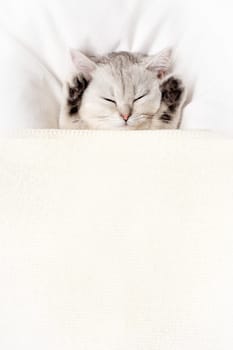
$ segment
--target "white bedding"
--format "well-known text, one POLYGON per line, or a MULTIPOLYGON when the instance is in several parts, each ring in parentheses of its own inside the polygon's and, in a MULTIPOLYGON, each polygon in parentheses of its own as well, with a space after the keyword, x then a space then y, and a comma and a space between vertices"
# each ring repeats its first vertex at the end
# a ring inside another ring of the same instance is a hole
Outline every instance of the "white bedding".
POLYGON ((54 131, 29 132, 0 139, 0 350, 22 349, 27 350, 217 350, 233 349, 233 344, 233 216, 233 140, 209 133, 187 132, 92 132, 54 131))
POLYGON ((0 21, 0 38, 1 42, 0 71, 1 80, 0 89, 0 129, 13 127, 34 128, 57 128, 57 122, 62 81, 65 73, 66 55, 68 47, 76 47, 88 52, 105 53, 112 50, 129 50, 153 53, 167 46, 174 46, 175 70, 183 76, 190 91, 190 102, 184 110, 183 128, 222 130, 232 134, 233 128, 232 84, 233 78, 233 49, 232 42, 233 23, 231 17, 233 3, 229 0, 196 1, 178 0, 101 0, 97 1, 57 0, 9 0, 1 2, 0 21))

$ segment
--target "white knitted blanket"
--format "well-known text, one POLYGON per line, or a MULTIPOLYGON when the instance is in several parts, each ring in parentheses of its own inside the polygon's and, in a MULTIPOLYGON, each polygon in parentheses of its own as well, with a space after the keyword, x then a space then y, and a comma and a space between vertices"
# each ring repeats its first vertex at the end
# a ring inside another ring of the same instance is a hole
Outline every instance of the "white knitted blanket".
POLYGON ((0 350, 7 350, 226 350, 233 347, 233 139, 205 132, 158 131, 146 132, 29 131, 0 138, 0 350))

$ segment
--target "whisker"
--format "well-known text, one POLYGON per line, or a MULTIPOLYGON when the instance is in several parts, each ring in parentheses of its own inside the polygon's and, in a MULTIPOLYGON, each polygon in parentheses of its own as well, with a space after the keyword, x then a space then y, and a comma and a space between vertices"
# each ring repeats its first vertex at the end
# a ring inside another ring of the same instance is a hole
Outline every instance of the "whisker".
POLYGON ((98 116, 94 118, 96 118, 102 120, 102 119, 109 118, 109 116, 98 116))
POLYGON ((132 117, 132 120, 136 120, 144 118, 145 120, 145 118, 150 119, 151 119, 155 116, 154 115, 146 114, 142 115, 132 117))

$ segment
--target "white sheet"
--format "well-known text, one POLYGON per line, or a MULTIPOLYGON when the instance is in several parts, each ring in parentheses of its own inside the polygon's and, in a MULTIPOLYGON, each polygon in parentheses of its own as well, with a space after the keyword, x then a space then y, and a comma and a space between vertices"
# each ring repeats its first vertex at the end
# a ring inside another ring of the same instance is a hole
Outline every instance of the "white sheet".
POLYGON ((96 2, 89 0, 82 1, 72 0, 9 0, 1 3, 0 22, 1 51, 0 64, 1 83, 0 88, 1 115, 0 128, 22 127, 47 128, 57 128, 57 123, 61 85, 65 70, 67 47, 76 47, 85 51, 103 53, 113 50, 128 50, 154 53, 168 45, 174 47, 175 70, 183 76, 190 90, 190 102, 185 108, 182 128, 200 128, 233 132, 232 82, 233 78, 233 48, 231 44, 232 39, 233 23, 231 19, 232 3, 228 0, 200 1, 172 0, 100 0, 96 2))
POLYGON ((177 132, 77 132, 36 131, 0 139, 0 349, 51 350, 220 350, 233 349, 233 216, 233 140, 207 133, 177 132))

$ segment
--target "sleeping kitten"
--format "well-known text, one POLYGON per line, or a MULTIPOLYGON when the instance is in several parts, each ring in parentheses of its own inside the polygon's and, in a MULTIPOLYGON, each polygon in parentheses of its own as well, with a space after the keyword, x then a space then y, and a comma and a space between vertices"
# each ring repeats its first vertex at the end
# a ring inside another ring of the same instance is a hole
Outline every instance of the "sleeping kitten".
POLYGON ((91 56, 88 57, 76 50, 72 50, 71 55, 76 71, 64 86, 64 99, 60 116, 60 128, 85 129, 112 129, 127 130, 150 129, 174 129, 178 128, 181 120, 181 112, 185 99, 185 89, 181 80, 171 75, 166 76, 170 66, 171 56, 171 50, 166 49, 156 55, 150 56, 125 52, 113 53, 101 57, 91 56))

